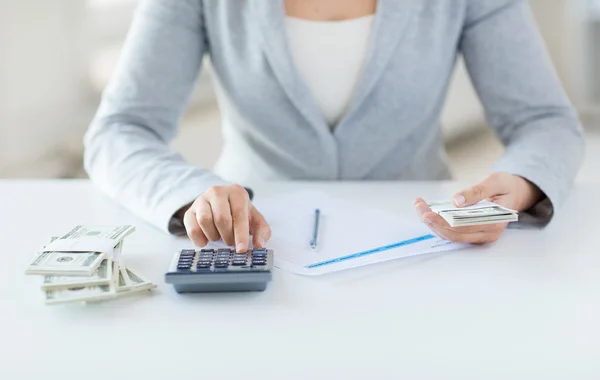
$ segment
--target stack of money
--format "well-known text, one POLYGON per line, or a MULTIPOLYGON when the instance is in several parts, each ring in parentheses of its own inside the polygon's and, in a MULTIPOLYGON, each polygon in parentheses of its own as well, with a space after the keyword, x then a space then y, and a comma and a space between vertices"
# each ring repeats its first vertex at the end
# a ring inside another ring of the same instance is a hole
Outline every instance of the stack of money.
POLYGON ((428 202, 430 209, 444 218, 451 227, 455 227, 512 222, 518 221, 518 212, 501 206, 495 203, 488 201, 483 201, 474 205, 466 207, 458 208, 451 202, 428 202))
POLYGON ((44 248, 36 257, 27 269, 26 274, 43 276, 42 290, 44 291, 46 304, 57 304, 77 302, 95 302, 133 294, 137 294, 154 289, 156 286, 135 271, 126 267, 120 257, 124 240, 129 235, 135 231, 134 226, 77 226, 66 234, 57 238, 52 238, 51 243, 57 240, 70 239, 99 238, 113 240, 115 245, 112 252, 100 252, 92 250, 88 252, 71 252, 49 251, 44 248))

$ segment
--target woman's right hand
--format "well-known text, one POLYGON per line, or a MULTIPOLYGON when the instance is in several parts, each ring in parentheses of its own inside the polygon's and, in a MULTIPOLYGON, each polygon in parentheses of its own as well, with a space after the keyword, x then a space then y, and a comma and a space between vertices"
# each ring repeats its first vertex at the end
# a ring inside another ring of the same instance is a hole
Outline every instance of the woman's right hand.
POLYGON ((250 244, 250 236, 252 235, 252 243, 255 248, 263 248, 271 236, 271 230, 265 219, 252 204, 247 191, 241 185, 233 185, 229 186, 213 186, 194 201, 184 214, 183 219, 188 236, 196 246, 203 247, 207 245, 209 241, 218 241, 222 239, 228 246, 234 246, 238 253, 246 252, 250 244))

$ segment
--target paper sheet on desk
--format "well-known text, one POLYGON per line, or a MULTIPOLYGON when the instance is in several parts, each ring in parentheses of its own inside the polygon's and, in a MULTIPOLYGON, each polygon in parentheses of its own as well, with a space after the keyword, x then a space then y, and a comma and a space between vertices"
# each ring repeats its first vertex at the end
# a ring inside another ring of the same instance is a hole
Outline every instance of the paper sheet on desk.
POLYGON ((275 253, 275 266, 293 273, 308 275, 318 275, 395 259, 429 253, 459 249, 469 245, 452 243, 435 236, 414 217, 404 218, 393 213, 362 206, 358 204, 333 198, 325 193, 317 191, 303 191, 254 202, 256 206, 265 217, 272 228, 272 238, 268 245, 275 253), (314 224, 314 210, 320 208, 321 214, 319 230, 318 249, 312 250, 309 246, 314 224))

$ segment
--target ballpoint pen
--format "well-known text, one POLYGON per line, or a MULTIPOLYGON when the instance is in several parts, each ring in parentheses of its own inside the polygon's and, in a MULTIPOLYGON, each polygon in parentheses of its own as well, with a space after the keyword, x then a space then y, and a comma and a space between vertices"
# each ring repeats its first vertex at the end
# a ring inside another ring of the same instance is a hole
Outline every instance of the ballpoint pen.
POLYGON ((310 245, 311 249, 315 250, 317 248, 318 234, 319 228, 320 210, 316 208, 314 216, 314 222, 313 237, 311 241, 310 240, 310 245))

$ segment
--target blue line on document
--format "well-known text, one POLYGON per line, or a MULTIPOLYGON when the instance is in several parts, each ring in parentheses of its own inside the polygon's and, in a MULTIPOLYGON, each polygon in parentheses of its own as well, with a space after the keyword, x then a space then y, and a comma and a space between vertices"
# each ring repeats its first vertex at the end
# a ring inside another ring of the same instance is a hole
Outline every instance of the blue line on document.
POLYGON ((436 237, 433 235, 429 234, 407 240, 367 250, 325 261, 319 262, 305 266, 305 268, 310 269, 341 262, 385 251, 412 244, 431 239, 436 237))

